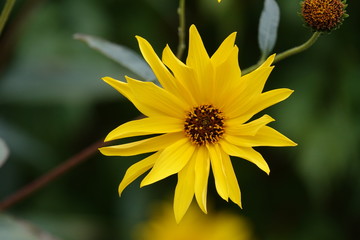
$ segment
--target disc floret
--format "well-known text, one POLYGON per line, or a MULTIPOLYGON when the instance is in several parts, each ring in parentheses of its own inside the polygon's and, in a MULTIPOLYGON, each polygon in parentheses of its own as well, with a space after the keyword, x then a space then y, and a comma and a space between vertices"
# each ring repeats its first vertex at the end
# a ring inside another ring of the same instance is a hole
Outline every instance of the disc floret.
POLYGON ((224 118, 223 113, 212 105, 201 105, 196 107, 187 113, 184 125, 184 129, 185 133, 189 138, 191 142, 199 146, 204 145, 208 143, 217 143, 224 133, 224 118))
POLYGON ((347 5, 345 1, 337 0, 304 0, 301 4, 301 14, 304 19, 306 25, 313 29, 314 31, 323 32, 329 32, 338 28, 342 23, 344 19, 348 16, 345 9, 347 5))

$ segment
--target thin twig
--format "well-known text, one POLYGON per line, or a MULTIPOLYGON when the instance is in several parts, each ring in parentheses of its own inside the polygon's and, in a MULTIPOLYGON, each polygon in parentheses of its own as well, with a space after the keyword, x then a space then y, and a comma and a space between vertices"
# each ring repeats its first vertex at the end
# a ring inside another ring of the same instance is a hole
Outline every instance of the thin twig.
POLYGON ((9 63, 8 58, 9 60, 10 55, 13 51, 20 36, 21 30, 27 22, 29 17, 33 14, 37 7, 42 3, 47 0, 27 0, 21 2, 16 10, 15 15, 8 23, 6 29, 3 33, 0 39, 0 74, 6 67, 9 63))
MULTIPOLYGON (((273 63, 275 63, 286 58, 304 51, 306 50, 313 45, 321 34, 321 32, 315 32, 306 42, 300 45, 287 50, 281 53, 276 55, 273 63)), ((258 67, 264 62, 265 58, 262 58, 258 63, 243 70, 242 73, 244 75, 254 70, 258 67)))
POLYGON ((0 18, 0 37, 2 32, 2 31, 8 18, 13 7, 15 3, 15 0, 7 0, 1 13, 0 18))
POLYGON ((15 204, 23 200, 38 190, 42 188, 71 169, 83 162, 87 160, 91 156, 97 152, 97 149, 105 145, 105 144, 102 140, 94 143, 65 161, 58 166, 46 173, 42 176, 25 186, 8 197, 0 202, 0 211, 2 211, 9 208, 15 204))
POLYGON ((179 0, 179 6, 178 10, 179 20, 179 26, 178 31, 179 39, 177 52, 177 56, 180 60, 186 47, 185 40, 185 30, 186 32, 185 25, 185 0, 179 0))

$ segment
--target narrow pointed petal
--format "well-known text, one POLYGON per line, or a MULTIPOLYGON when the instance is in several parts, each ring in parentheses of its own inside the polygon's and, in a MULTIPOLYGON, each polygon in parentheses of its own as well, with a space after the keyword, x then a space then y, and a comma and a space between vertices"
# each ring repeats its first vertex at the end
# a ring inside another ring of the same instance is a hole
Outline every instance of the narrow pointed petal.
POLYGON ((108 156, 131 156, 150 152, 154 152, 165 148, 178 141, 183 138, 183 133, 170 133, 138 141, 114 146, 103 147, 99 149, 102 154, 108 156))
POLYGON ((207 194, 208 182, 210 167, 210 162, 208 150, 204 147, 200 147, 196 152, 195 154, 194 152, 193 160, 195 160, 195 196, 199 206, 204 213, 207 213, 207 194))
POLYGON ((205 102, 210 102, 213 95, 214 83, 214 70, 209 57, 207 53, 201 38, 195 26, 193 24, 190 28, 189 39, 189 47, 188 56, 186 62, 187 66, 194 70, 194 82, 199 90, 197 93, 196 99, 202 104, 205 102))
POLYGON ((155 117, 145 118, 124 123, 109 133, 104 141, 109 141, 128 137, 145 135, 166 133, 181 132, 183 129, 183 121, 179 119, 170 117, 160 116, 162 117, 155 117))
POLYGON ((144 58, 148 64, 149 64, 155 75, 163 87, 171 92, 175 94, 178 93, 178 89, 177 89, 175 84, 174 83, 175 80, 174 77, 165 66, 157 55, 152 47, 148 41, 141 37, 137 36, 136 35, 140 49, 141 52, 144 58))
POLYGON ((227 121, 226 122, 226 134, 229 135, 234 135, 239 136, 246 135, 253 136, 258 132, 260 128, 273 121, 274 121, 274 119, 268 115, 267 116, 266 114, 261 117, 257 119, 247 123, 243 124, 242 119, 240 118, 231 119, 227 121))
POLYGON ((222 64, 228 57, 232 51, 234 47, 236 36, 236 32, 230 34, 222 43, 215 53, 212 55, 211 60, 215 66, 218 66, 222 64))
POLYGON ((163 179, 180 171, 187 164, 191 157, 195 149, 195 147, 191 144, 187 138, 184 138, 164 149, 162 153, 147 176, 145 177, 141 183, 141 187, 148 185, 163 179))
POLYGON ((134 96, 138 102, 149 107, 149 108, 156 109, 161 115, 165 115, 175 117, 183 116, 185 110, 189 109, 188 108, 187 104, 174 95, 164 89, 157 86, 151 82, 144 82, 140 81, 127 77, 126 78, 134 96))
POLYGON ((141 175, 143 174, 151 168, 154 164, 156 160, 159 156, 161 152, 158 152, 134 164, 128 168, 123 179, 120 184, 118 188, 119 197, 122 193, 125 188, 137 178, 141 175))
POLYGON ((273 62, 275 58, 276 54, 273 54, 271 55, 266 59, 264 63, 260 64, 262 65, 257 68, 258 69, 266 67, 270 67, 273 62))
POLYGON ((221 108, 225 106, 230 104, 232 99, 235 99, 243 87, 243 86, 238 84, 241 78, 241 72, 238 61, 238 49, 235 45, 230 53, 227 59, 224 60, 220 65, 215 67, 215 78, 214 88, 215 94, 213 94, 214 99, 214 103, 221 108))
POLYGON ((205 66, 208 65, 210 59, 205 48, 199 33, 195 26, 196 25, 191 25, 189 33, 189 47, 187 61, 186 60, 187 65, 194 69, 196 69, 202 72, 205 70, 205 66))
POLYGON ((207 146, 209 153, 211 163, 212 171, 214 175, 215 182, 215 186, 218 193, 224 200, 228 201, 228 197, 229 197, 228 193, 228 189, 226 177, 224 168, 222 160, 222 155, 221 150, 217 144, 213 145, 207 145, 207 146))
POLYGON ((163 51, 162 60, 166 66, 170 69, 173 74, 175 78, 175 82, 177 85, 180 91, 184 94, 183 99, 188 102, 192 105, 196 104, 196 101, 193 96, 197 96, 200 89, 196 82, 194 72, 191 68, 187 66, 177 58, 168 45, 167 45, 163 51))
POLYGON ((258 95, 262 93, 263 89, 268 78, 273 69, 273 67, 265 67, 254 71, 242 77, 242 80, 241 80, 246 87, 246 91, 251 95, 248 96, 258 95))
POLYGON ((239 186, 229 155, 222 151, 222 157, 225 175, 226 175, 228 185, 229 197, 229 198, 241 208, 242 207, 241 202, 241 195, 239 186))
POLYGON ((243 147, 269 146, 275 147, 288 146, 294 146, 298 145, 288 138, 272 128, 267 126, 263 126, 257 133, 255 136, 228 136, 227 135, 226 140, 235 145, 243 147))
POLYGON ((134 104, 138 110, 147 116, 157 116, 162 115, 176 117, 183 114, 183 110, 180 109, 186 108, 186 105, 176 97, 170 93, 152 83, 139 81, 125 76, 128 82, 129 83, 125 83, 120 81, 109 77, 104 77, 103 80, 117 90, 134 104))
POLYGON ((239 147, 230 143, 226 141, 226 137, 224 140, 219 142, 221 146, 221 147, 227 154, 241 158, 242 158, 249 161, 253 163, 257 166, 262 170, 268 174, 270 173, 270 170, 268 165, 260 153, 259 153, 252 148, 250 147, 239 147))
MULTIPOLYGON (((227 114, 229 118, 233 118, 245 115, 243 114, 248 111, 252 108, 260 96, 266 81, 272 69, 271 67, 268 68, 263 68, 252 72, 242 77, 238 83, 238 87, 236 85, 232 88, 236 89, 240 89, 237 94, 235 94, 233 98, 228 100, 230 104, 224 106, 224 110, 227 114)), ((246 119, 243 120, 246 121, 250 118, 246 119)))
POLYGON ((250 109, 248 110, 250 111, 254 114, 263 110, 269 107, 286 99, 294 92, 293 90, 285 88, 280 88, 282 89, 277 89, 265 92, 260 95, 255 105, 250 109))
POLYGON ((185 167, 178 173, 178 180, 175 191, 174 200, 174 210, 176 222, 179 223, 185 214, 189 207, 192 201, 194 194, 194 182, 195 178, 194 165, 195 161, 189 161, 185 167))

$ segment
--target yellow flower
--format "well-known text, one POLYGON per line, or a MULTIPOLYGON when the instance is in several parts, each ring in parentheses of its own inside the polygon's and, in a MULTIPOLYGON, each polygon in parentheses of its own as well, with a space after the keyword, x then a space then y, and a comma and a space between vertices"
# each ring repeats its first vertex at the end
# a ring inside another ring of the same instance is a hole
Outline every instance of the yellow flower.
POLYGON ((175 219, 179 222, 189 207, 194 195, 201 209, 206 213, 206 202, 208 178, 211 166, 215 181, 217 193, 228 202, 228 198, 241 207, 240 191, 229 155, 245 159, 255 164, 269 175, 270 169, 261 155, 251 147, 260 146, 296 146, 294 142, 267 125, 274 120, 268 114, 249 122, 256 113, 289 97, 293 91, 285 88, 262 92, 265 83, 272 69, 273 56, 269 57, 258 69, 242 77, 238 62, 238 48, 234 44, 236 33, 229 35, 210 59, 207 53, 196 27, 191 25, 188 56, 185 65, 176 57, 167 45, 163 52, 161 61, 145 38, 137 37, 141 53, 154 72, 162 87, 158 87, 154 83, 139 81, 126 76, 127 84, 109 77, 102 78, 132 102, 146 118, 128 122, 118 127, 108 134, 105 141, 137 136, 158 134, 146 139, 129 143, 101 148, 102 154, 110 156, 128 156, 149 153, 153 154, 131 166, 127 171, 118 189, 120 195, 126 186, 151 168, 151 170, 141 182, 141 188, 175 174, 179 177, 175 191, 174 204, 175 219))
POLYGON ((171 205, 167 204, 156 208, 149 221, 143 223, 135 228, 134 236, 133 240, 216 240, 249 240, 254 239, 251 227, 248 221, 243 217, 227 212, 219 212, 215 214, 210 214, 206 217, 195 208, 191 206, 188 213, 184 218, 181 223, 177 224, 174 220, 171 205))

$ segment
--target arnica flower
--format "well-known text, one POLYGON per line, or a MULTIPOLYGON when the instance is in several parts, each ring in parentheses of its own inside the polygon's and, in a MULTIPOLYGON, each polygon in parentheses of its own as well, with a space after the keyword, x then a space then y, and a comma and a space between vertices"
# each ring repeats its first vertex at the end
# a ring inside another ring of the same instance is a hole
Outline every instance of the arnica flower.
POLYGON ((149 153, 154 153, 129 168, 119 186, 119 195, 123 192, 124 188, 141 175, 151 169, 141 183, 141 187, 154 183, 176 173, 178 180, 175 191, 174 204, 175 219, 179 222, 187 210, 194 196, 203 212, 207 212, 206 203, 208 179, 211 166, 215 181, 215 186, 218 193, 224 200, 230 199, 241 207, 240 191, 230 156, 235 156, 250 161, 268 174, 270 170, 265 160, 253 147, 262 146, 296 146, 294 142, 267 125, 275 120, 268 115, 249 121, 256 113, 289 97, 293 91, 285 88, 262 92, 266 81, 273 68, 272 64, 274 56, 269 57, 261 66, 249 74, 242 76, 238 62, 238 48, 234 44, 236 33, 229 35, 210 59, 196 28, 193 24, 190 28, 188 57, 185 64, 178 59, 167 45, 163 51, 162 60, 158 57, 149 43, 137 35, 137 39, 143 56, 154 72, 162 87, 150 82, 139 81, 126 76, 126 83, 108 77, 102 78, 133 103, 140 112, 144 114, 145 118, 124 123, 109 133, 105 141, 138 136, 153 135, 146 139, 119 145, 100 148, 101 153, 110 156, 128 156, 149 153))
POLYGON ((191 205, 188 213, 178 225, 173 218, 172 208, 170 204, 164 204, 152 209, 154 211, 149 220, 138 225, 134 230, 134 240, 216 240, 250 240, 254 239, 253 230, 249 221, 245 218, 230 212, 222 211, 214 213, 210 213, 208 216, 203 215, 198 209, 191 205))

